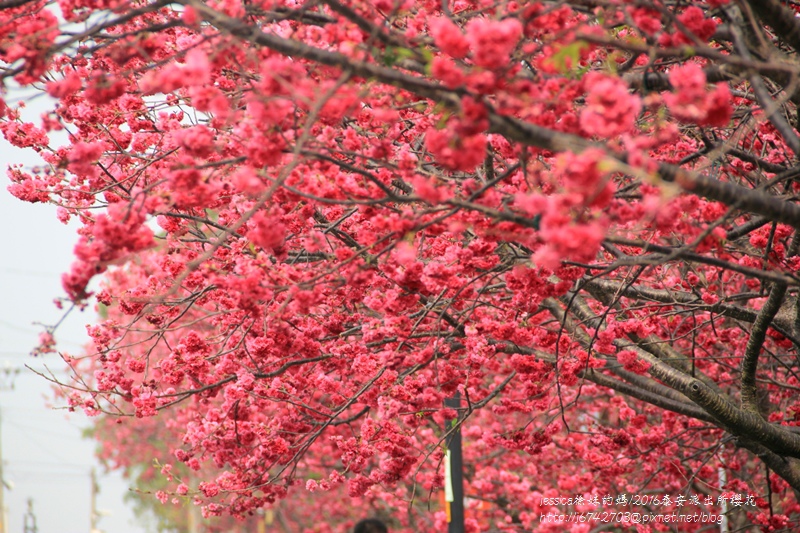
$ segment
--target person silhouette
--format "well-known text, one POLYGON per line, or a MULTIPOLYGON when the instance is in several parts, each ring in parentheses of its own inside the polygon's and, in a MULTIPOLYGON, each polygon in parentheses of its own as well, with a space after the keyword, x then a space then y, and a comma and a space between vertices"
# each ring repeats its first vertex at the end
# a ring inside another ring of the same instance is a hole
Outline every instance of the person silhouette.
POLYGON ((356 524, 354 529, 354 533, 388 533, 387 527, 381 520, 372 518, 374 519, 366 519, 362 520, 356 524))

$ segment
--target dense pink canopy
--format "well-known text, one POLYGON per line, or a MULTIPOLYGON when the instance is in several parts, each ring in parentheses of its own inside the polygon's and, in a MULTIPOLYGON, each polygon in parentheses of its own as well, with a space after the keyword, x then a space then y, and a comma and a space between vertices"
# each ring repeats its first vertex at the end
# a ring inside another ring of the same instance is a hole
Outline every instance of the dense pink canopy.
MULTIPOLYGON (((793 3, 776 0, 612 1, 168 0, 7 0, 0 4, 0 66, 6 89, 0 129, 9 143, 38 151, 42 165, 9 168, 10 192, 22 200, 56 204, 61 221, 81 221, 74 263, 62 280, 71 304, 97 307, 101 317, 86 354, 61 354, 75 373, 64 389, 71 405, 97 416, 97 435, 109 463, 132 470, 159 460, 164 505, 196 502, 207 516, 270 513, 286 531, 338 531, 369 512, 391 519, 394 531, 441 531, 446 517, 440 506, 445 437, 460 428, 464 442, 468 531, 592 531, 603 523, 542 523, 546 513, 624 511, 622 495, 658 496, 639 512, 724 512, 731 531, 754 524, 775 532, 797 526, 800 510, 793 491, 800 490, 800 381, 798 133, 800 23, 793 3), (15 86, 50 95, 51 109, 35 121, 24 121, 15 86), (463 399, 460 410, 443 406, 456 393, 463 399)), ((40 351, 56 351, 58 331, 48 331, 40 351)), ((638 524, 640 531, 670 530, 670 523, 638 524)), ((700 531, 706 523, 681 523, 680 531, 700 531)))

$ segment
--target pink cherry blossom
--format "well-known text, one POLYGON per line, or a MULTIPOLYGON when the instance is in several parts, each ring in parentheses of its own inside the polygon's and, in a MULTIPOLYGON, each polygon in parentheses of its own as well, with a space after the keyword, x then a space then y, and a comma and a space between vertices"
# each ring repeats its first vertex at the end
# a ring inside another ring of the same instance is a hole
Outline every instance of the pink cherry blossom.
POLYGON ((510 56, 517 44, 522 34, 522 26, 517 18, 509 18, 499 21, 482 18, 474 18, 467 24, 466 31, 472 59, 476 65, 487 68, 505 68, 509 66, 510 56))
MULTIPOLYGON (((130 476, 142 509, 156 508, 171 531, 256 531, 270 520, 283 530, 322 533, 352 530, 358 517, 379 515, 398 533, 447 529, 444 465, 451 435, 463 437, 465 531, 589 531, 609 524, 546 522, 548 514, 615 512, 624 516, 614 527, 661 531, 666 522, 632 523, 630 495, 648 498, 651 517, 723 512, 730 531, 798 529, 800 482, 790 463, 800 456, 796 313, 800 185, 793 173, 799 153, 791 68, 800 45, 789 4, 740 3, 741 21, 723 2, 430 2, 353 0, 299 5, 294 1, 186 0, 178 6, 98 0, 10 3, 0 10, 0 58, 5 89, 0 106, 0 131, 8 142, 38 160, 31 165, 9 162, 7 190, 22 201, 51 204, 58 221, 74 224, 78 237, 57 307, 94 310, 85 349, 72 355, 62 350, 60 328, 47 326, 34 353, 68 369, 58 401, 89 416, 102 461, 130 476), (190 524, 184 509, 196 505, 209 522, 190 524)), ((703 531, 711 524, 682 522, 679 531, 703 531)))
POLYGON ((464 58, 469 51, 470 43, 458 27, 449 19, 445 17, 437 17, 429 20, 429 25, 430 33, 437 47, 452 58, 459 59, 464 58))
POLYGON ((581 125, 588 134, 604 138, 612 138, 629 131, 633 126, 641 109, 641 103, 638 97, 629 93, 627 86, 621 79, 610 77, 597 73, 589 73, 583 81, 588 92, 586 99, 586 107, 581 111, 580 118, 581 125))

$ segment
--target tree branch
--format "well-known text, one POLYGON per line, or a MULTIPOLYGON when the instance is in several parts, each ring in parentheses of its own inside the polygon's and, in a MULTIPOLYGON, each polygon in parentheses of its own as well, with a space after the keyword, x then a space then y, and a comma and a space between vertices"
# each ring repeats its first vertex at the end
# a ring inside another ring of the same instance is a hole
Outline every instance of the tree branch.
POLYGON ((795 12, 785 7, 777 0, 747 0, 747 3, 756 15, 766 24, 774 29, 776 33, 798 52, 800 52, 800 22, 797 18, 795 12))
MULTIPOLYGON (((269 48, 286 55, 301 58, 346 70, 359 77, 376 80, 414 93, 455 109, 460 108, 460 98, 466 93, 464 89, 449 89, 441 85, 395 69, 355 60, 342 54, 313 47, 300 42, 266 33, 259 28, 245 23, 214 10, 198 0, 181 0, 183 4, 192 6, 202 18, 219 29, 250 42, 269 48)), ((688 192, 730 205, 800 228, 800 207, 765 193, 691 172, 672 165, 661 163, 658 168, 660 177, 665 181, 679 185, 688 192)), ((558 152, 569 151, 579 153, 590 147, 604 148, 581 137, 543 128, 497 112, 487 103, 489 131, 503 135, 508 139, 527 145, 558 152)), ((625 155, 608 154, 624 162, 625 155)))
MULTIPOLYGON (((645 377, 623 371, 627 378, 633 378, 634 383, 627 383, 604 374, 592 368, 587 368, 578 372, 578 377, 650 404, 670 411, 704 421, 714 423, 715 419, 702 410, 687 402, 684 397, 673 390, 645 377)), ((520 346, 510 341, 500 341, 491 339, 488 344, 497 346, 499 351, 510 354, 516 353, 534 356, 538 359, 554 365, 556 360, 553 356, 528 347, 520 346)), ((615 368, 614 373, 620 372, 615 368)))
MULTIPOLYGON (((722 428, 734 435, 749 438, 761 443, 770 450, 780 455, 800 458, 800 437, 781 427, 766 422, 761 416, 737 407, 699 379, 689 376, 670 366, 632 342, 617 338, 613 343, 621 349, 632 350, 642 359, 650 364, 649 372, 651 376, 665 383, 686 396, 712 416, 722 428)), ((593 320, 597 318, 593 313, 587 316, 576 314, 580 320, 593 320)), ((543 304, 550 310, 553 306, 553 300, 549 299, 543 304)))

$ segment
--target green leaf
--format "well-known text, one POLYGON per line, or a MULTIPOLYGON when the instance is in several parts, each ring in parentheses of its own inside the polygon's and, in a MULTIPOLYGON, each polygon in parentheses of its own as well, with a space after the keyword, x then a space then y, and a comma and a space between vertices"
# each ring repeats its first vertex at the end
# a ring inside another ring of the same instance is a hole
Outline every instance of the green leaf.
POLYGON ((219 215, 218 211, 210 209, 204 209, 207 218, 213 222, 217 223, 219 219, 219 215))
POLYGON ((584 41, 576 41, 561 47, 548 59, 548 63, 558 71, 563 74, 580 74, 581 69, 580 64, 581 53, 585 50, 589 48, 589 44, 584 41))

